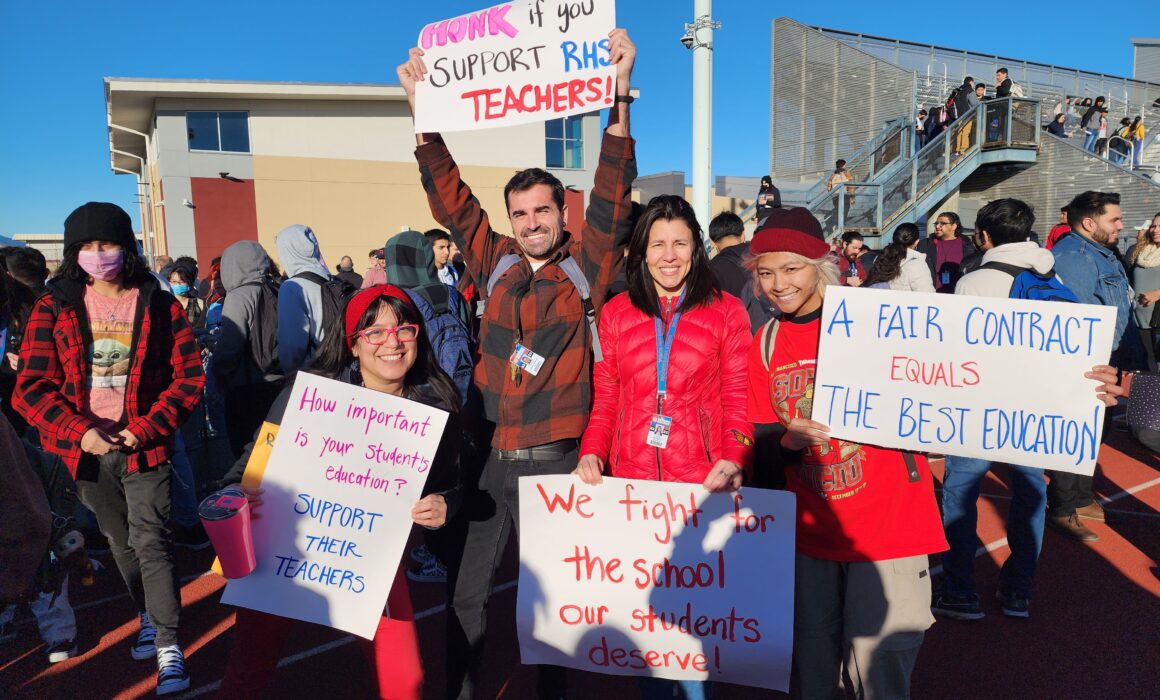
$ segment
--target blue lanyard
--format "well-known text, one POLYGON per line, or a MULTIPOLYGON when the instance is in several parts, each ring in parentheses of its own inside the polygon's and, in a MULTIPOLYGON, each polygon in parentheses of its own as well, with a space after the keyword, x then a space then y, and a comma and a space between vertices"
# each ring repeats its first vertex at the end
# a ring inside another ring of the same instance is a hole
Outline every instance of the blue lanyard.
MULTIPOLYGON (((658 317, 654 317, 656 343, 657 347, 657 383, 658 405, 666 394, 667 384, 667 374, 671 350, 677 328, 682 312, 677 312, 672 317, 667 334, 662 341, 662 320, 658 317)), ((684 290, 676 300, 675 306, 679 307, 684 297, 684 290)))

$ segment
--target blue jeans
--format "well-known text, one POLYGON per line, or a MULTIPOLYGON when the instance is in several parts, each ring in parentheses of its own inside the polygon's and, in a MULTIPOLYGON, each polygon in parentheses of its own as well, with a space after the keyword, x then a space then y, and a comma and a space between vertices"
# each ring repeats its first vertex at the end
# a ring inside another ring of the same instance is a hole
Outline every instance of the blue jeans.
POLYGON ((1085 130, 1086 135, 1083 147, 1085 151, 1094 152, 1096 143, 1098 139, 1098 130, 1086 129, 1085 130))
POLYGON ((188 528, 196 526, 199 522, 197 488, 191 464, 187 454, 181 430, 177 430, 175 434, 175 448, 171 460, 172 467, 171 492, 172 512, 173 518, 177 525, 188 528))
MULTIPOLYGON (((950 549, 943 555, 944 591, 951 595, 971 595, 975 593, 974 569, 975 553, 979 542, 976 534, 978 501, 981 482, 993 464, 982 459, 947 456, 943 490, 943 518, 945 533, 950 549)), ((999 589, 1004 592, 1011 592, 1030 598, 1033 578, 1041 549, 1045 517, 1046 487, 1043 469, 1011 465, 1010 472, 1012 498, 1007 519, 1008 540, 1011 553, 1000 570, 999 589)))
POLYGON ((712 684, 706 681, 675 680, 647 677, 639 677, 638 682, 642 700, 667 700, 675 697, 681 700, 709 700, 712 696, 712 684), (675 685, 676 694, 673 693, 675 685))

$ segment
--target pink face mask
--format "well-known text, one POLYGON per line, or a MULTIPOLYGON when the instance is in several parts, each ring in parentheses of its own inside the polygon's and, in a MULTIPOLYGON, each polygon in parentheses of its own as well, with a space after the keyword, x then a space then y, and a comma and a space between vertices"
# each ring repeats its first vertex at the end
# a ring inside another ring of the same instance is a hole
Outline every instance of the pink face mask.
POLYGON ((121 271, 123 264, 123 251, 119 250, 113 252, 101 252, 79 251, 78 256, 78 264, 83 270, 95 279, 106 281, 114 279, 121 271))

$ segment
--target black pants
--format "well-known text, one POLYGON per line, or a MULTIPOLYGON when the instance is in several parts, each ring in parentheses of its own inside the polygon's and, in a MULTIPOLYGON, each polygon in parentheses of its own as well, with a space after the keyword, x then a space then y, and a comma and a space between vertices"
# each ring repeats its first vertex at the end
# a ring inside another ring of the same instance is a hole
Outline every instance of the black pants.
POLYGON ((1073 516, 1077 508, 1087 506, 1094 502, 1092 486, 1094 477, 1071 473, 1055 471, 1047 471, 1050 479, 1047 489, 1049 514, 1055 517, 1073 516))
MULTIPOLYGON (((513 525, 519 530, 518 479, 523 476, 570 474, 578 463, 578 445, 554 461, 500 460, 496 450, 491 451, 480 478, 479 489, 464 507, 468 525, 462 558, 453 574, 452 613, 448 615, 447 697, 468 700, 474 696, 483 649, 488 598, 513 525)), ((566 677, 562 667, 540 666, 537 688, 539 698, 560 698, 564 695, 566 677)))
POLYGON ((108 540, 116 565, 138 610, 148 612, 157 630, 156 646, 176 645, 180 611, 179 589, 175 573, 172 534, 167 524, 171 511, 170 490, 171 465, 167 463, 145 471, 127 473, 126 455, 117 452, 90 459, 98 462, 78 471, 77 485, 79 498, 96 516, 99 528, 108 540))

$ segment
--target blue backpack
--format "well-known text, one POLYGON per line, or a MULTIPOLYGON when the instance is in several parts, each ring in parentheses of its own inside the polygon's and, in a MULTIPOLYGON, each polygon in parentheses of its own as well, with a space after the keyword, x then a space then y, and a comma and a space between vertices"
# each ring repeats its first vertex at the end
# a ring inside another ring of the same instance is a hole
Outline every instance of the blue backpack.
POLYGON ((1030 269, 1004 263, 992 261, 982 265, 980 269, 992 269, 1005 272, 1013 277, 1012 285, 1009 294, 1009 298, 1079 303, 1079 300, 1073 292, 1059 281, 1052 269, 1047 275, 1041 275, 1030 269))
POLYGON ((449 376, 459 393, 461 407, 466 406, 469 389, 472 383, 474 364, 474 346, 469 328, 460 316, 458 295, 453 289, 448 299, 449 309, 440 313, 422 296, 411 290, 404 290, 418 309, 424 320, 424 326, 435 356, 441 368, 449 376))

